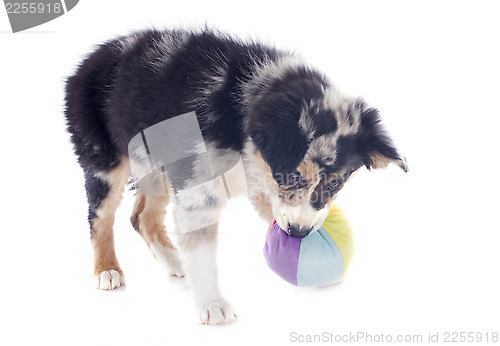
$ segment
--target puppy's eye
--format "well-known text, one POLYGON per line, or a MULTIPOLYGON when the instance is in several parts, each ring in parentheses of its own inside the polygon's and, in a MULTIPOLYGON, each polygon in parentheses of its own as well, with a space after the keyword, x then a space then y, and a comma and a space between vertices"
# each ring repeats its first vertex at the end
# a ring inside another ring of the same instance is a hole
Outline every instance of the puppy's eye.
POLYGON ((333 182, 331 182, 328 186, 328 190, 331 190, 329 191, 337 189, 340 185, 341 184, 337 181, 333 182))

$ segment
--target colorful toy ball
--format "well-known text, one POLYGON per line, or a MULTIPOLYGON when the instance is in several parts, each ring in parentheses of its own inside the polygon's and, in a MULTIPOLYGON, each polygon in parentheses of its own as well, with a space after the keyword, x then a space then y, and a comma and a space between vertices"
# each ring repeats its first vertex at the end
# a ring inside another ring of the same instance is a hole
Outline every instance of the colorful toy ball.
POLYGON ((352 230, 342 210, 337 206, 333 204, 328 215, 320 229, 303 238, 297 238, 289 235, 280 228, 275 221, 269 227, 264 248, 264 256, 269 267, 286 281, 297 286, 323 286, 337 283, 341 281, 352 259, 353 251, 352 230))

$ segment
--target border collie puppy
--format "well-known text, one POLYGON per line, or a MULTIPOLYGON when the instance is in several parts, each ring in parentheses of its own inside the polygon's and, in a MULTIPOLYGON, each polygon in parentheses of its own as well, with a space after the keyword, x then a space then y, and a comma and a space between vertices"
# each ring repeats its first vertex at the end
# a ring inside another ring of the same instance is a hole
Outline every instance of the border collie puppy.
POLYGON ((331 203, 350 175, 361 167, 378 168, 393 162, 406 171, 406 163, 381 125, 378 112, 360 99, 345 96, 321 73, 307 66, 291 53, 280 51, 255 42, 246 43, 226 35, 206 29, 200 32, 150 30, 115 39, 98 46, 80 65, 66 83, 66 113, 67 125, 79 163, 84 171, 91 239, 95 256, 95 275, 100 289, 113 289, 124 284, 124 275, 115 255, 113 236, 114 215, 126 184, 131 178, 139 182, 131 222, 156 257, 165 263, 173 276, 186 276, 200 313, 202 323, 213 324, 228 323, 235 319, 234 310, 219 291, 215 256, 218 218, 227 199, 229 183, 246 185, 248 197, 268 222, 275 218, 280 227, 293 236, 303 237, 319 228, 328 214, 331 203), (165 230, 166 207, 171 201, 179 240, 174 247, 165 230), (245 173, 240 182, 222 173, 233 166, 235 154, 245 173))

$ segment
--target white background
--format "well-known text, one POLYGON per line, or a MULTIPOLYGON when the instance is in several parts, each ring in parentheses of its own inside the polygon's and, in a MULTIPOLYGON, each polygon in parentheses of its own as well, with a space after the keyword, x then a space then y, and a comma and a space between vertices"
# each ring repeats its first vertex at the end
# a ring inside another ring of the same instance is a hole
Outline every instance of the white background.
POLYGON ((376 335, 423 334, 425 341, 429 332, 498 332, 500 324, 499 177, 499 157, 500 34, 499 6, 494 2, 390 1, 242 1, 86 1, 82 1, 69 13, 53 21, 21 33, 11 34, 6 14, 0 12, 0 99, 2 168, 0 256, 0 344, 5 345, 191 345, 290 344, 292 331, 300 334, 366 332, 376 335), (267 227, 245 200, 234 200, 222 218, 219 250, 221 288, 240 316, 236 323, 222 327, 201 326, 185 281, 168 277, 128 222, 133 195, 127 192, 115 225, 117 255, 126 276, 127 287, 111 292, 97 291, 92 276, 92 256, 87 223, 87 209, 82 173, 73 154, 63 119, 63 81, 95 43, 144 27, 199 27, 205 23, 243 37, 251 37, 300 52, 311 64, 320 68, 342 89, 353 95, 361 95, 380 110, 385 124, 406 157, 411 171, 405 175, 397 167, 371 172, 363 170, 341 192, 337 202, 346 212, 355 231, 356 254, 343 284, 325 288, 297 288, 285 282, 267 268, 261 252, 267 227))

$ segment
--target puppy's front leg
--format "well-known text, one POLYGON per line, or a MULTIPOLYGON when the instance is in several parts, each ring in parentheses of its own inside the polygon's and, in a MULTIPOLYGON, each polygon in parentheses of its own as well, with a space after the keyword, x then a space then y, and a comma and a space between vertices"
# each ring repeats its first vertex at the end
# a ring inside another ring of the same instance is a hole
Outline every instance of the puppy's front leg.
POLYGON ((216 251, 217 225, 213 225, 181 235, 179 241, 180 248, 187 280, 194 295, 195 302, 201 311, 201 322, 205 324, 221 324, 228 323, 235 320, 236 316, 232 307, 222 296, 219 289, 216 262, 216 251))

